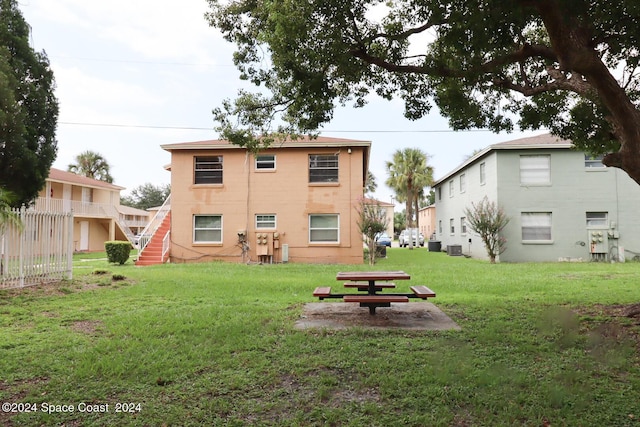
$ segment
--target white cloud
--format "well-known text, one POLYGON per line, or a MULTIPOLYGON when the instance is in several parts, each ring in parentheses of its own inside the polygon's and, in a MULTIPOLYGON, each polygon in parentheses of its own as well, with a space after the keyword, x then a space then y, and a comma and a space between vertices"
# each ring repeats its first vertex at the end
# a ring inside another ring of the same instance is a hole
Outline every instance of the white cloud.
MULTIPOLYGON (((120 122, 126 118, 132 110, 144 109, 164 105, 165 101, 147 88, 122 81, 108 79, 88 74, 77 68, 65 68, 57 65, 54 70, 57 86, 56 92, 61 108, 60 121, 112 122, 120 122)), ((129 119, 129 124, 134 120, 129 119)))
MULTIPOLYGON (((99 2, 84 0, 31 0, 26 9, 32 9, 43 19, 74 27, 108 42, 115 42, 138 54, 144 59, 191 61, 210 63, 220 62, 214 54, 217 48, 232 50, 223 40, 218 31, 209 26, 204 16, 208 10, 207 3, 203 0, 162 1, 146 0, 112 0, 105 2, 99 2)), ((225 55, 221 60, 225 63, 231 63, 230 55, 225 55)))

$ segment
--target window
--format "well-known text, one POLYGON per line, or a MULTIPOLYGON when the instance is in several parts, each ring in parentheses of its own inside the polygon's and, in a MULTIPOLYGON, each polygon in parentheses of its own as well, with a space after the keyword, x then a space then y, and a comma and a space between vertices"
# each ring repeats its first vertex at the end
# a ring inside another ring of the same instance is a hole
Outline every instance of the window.
POLYGON ((338 154, 333 154, 331 155, 309 155, 309 183, 338 182, 338 154))
POLYGON ((484 162, 480 164, 480 184, 483 185, 486 183, 486 165, 484 162))
POLYGON ((276 229, 276 215, 272 214, 256 214, 256 229, 276 229))
POLYGON ((460 220, 461 230, 461 234, 466 234, 467 232, 467 230, 466 217, 461 217, 460 220))
POLYGON ((455 229, 454 220, 452 217, 450 220, 450 232, 451 234, 455 234, 455 229))
POLYGON ((586 212, 586 223, 587 227, 592 228, 596 227, 597 228, 608 228, 608 212, 586 212))
POLYGON ((454 181, 452 180, 450 181, 449 182, 449 193, 450 197, 453 197, 454 193, 454 181))
POLYGON ((550 155, 522 155, 520 158, 520 182, 524 185, 543 185, 551 183, 550 168, 550 155))
POLYGON ((312 243, 339 243, 339 215, 335 214, 313 214, 309 216, 309 241, 312 243))
POLYGON ((195 163, 194 184, 223 184, 223 156, 195 156, 195 163))
POLYGON ((275 170, 276 166, 276 155, 257 155, 255 159, 255 166, 256 170, 275 170))
POLYGON ((193 241, 200 243, 222 243, 222 215, 194 215, 193 236, 193 241))
POLYGON ((551 241, 552 235, 551 237, 552 214, 549 212, 523 212, 521 215, 522 237, 522 241, 551 241))
POLYGON ((437 190, 438 190, 438 200, 442 200, 442 187, 439 186, 437 190))
POLYGON ((466 191, 466 176, 465 174, 461 174, 459 178, 459 180, 460 192, 463 193, 466 191))
POLYGON ((602 168, 606 167, 602 164, 603 155, 593 156, 594 155, 585 154, 585 168, 602 168))

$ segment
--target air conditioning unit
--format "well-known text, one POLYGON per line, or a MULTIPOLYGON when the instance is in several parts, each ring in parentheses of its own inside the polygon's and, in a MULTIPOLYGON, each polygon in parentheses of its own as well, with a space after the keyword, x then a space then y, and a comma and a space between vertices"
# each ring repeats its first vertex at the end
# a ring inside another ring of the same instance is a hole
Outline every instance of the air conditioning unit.
POLYGON ((450 256, 462 256, 462 246, 460 245, 447 245, 447 254, 450 256))

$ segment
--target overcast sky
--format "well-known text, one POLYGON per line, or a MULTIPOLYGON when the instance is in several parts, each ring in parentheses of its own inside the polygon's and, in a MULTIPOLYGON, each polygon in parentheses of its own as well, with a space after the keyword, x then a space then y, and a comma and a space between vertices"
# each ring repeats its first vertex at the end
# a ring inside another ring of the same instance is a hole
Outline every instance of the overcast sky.
MULTIPOLYGON (((219 32, 209 26, 204 17, 208 7, 206 0, 111 0, 104 2, 85 0, 19 0, 19 7, 32 29, 32 44, 36 51, 46 51, 56 78, 56 95, 60 104, 59 126, 57 131, 58 155, 53 167, 65 170, 77 154, 85 150, 98 152, 109 161, 115 184, 125 187, 124 196, 136 187, 149 182, 156 185, 170 183, 170 175, 164 168, 170 161, 170 155, 159 147, 163 144, 211 139, 217 139, 211 112, 226 98, 233 98, 240 87, 244 87, 232 62, 234 46, 223 40, 219 32)), ((370 168, 377 180, 378 190, 375 195, 380 200, 391 201, 392 192, 383 184, 387 177, 385 164, 397 149, 408 147, 418 148, 430 155, 436 178, 441 177, 461 163, 472 152, 492 144, 544 132, 501 134, 497 135, 489 132, 451 132, 446 121, 436 113, 416 122, 404 119, 402 102, 373 99, 366 107, 358 109, 348 107, 337 109, 334 120, 323 128, 321 135, 372 141, 370 168)))

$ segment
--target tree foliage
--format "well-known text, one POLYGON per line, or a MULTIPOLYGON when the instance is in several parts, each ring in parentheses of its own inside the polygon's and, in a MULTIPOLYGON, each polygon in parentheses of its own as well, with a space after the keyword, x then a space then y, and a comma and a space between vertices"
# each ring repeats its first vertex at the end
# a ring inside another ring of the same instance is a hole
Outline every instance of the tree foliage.
POLYGON ((13 201, 15 197, 9 192, 0 188, 0 235, 5 231, 6 226, 13 226, 20 229, 24 226, 19 216, 12 207, 13 201))
POLYGON ((58 104, 54 94, 54 78, 45 53, 35 52, 29 44, 29 26, 24 19, 15 0, 0 0, 0 186, 13 194, 12 206, 30 205, 43 187, 57 153, 57 143, 55 137, 58 113, 58 104))
POLYGON ((101 154, 88 150, 78 154, 75 158, 75 163, 69 164, 68 167, 68 171, 80 175, 109 183, 113 183, 113 178, 110 174, 110 166, 106 159, 101 154))
POLYGON ((364 189, 365 194, 371 193, 375 192, 377 188, 377 184, 375 175, 370 171, 368 171, 364 189))
POLYGON ((146 183, 133 189, 130 196, 121 198, 121 204, 139 209, 145 210, 154 207, 161 206, 169 196, 171 192, 170 184, 160 185, 157 186, 150 183, 146 183))
POLYGON ((241 92, 235 101, 227 101, 214 111, 222 136, 248 148, 261 142, 257 137, 276 131, 280 133, 312 133, 331 119, 336 105, 351 102, 356 106, 364 105, 372 92, 386 99, 403 98, 406 117, 415 120, 427 115, 435 104, 454 129, 488 128, 494 132, 545 128, 591 154, 606 154, 604 164, 621 168, 640 184, 640 49, 640 3, 636 0, 603 1, 597 0, 408 0, 306 1, 284 0, 209 0, 211 10, 207 19, 238 47, 233 57, 242 78, 262 87, 259 93, 241 92))
MULTIPOLYGON (((395 191, 396 195, 396 200, 400 202, 405 202, 406 220, 406 228, 416 228, 417 224, 414 220, 417 216, 420 199, 424 197, 424 188, 430 186, 433 182, 433 168, 428 165, 428 155, 420 150, 413 148, 405 148, 394 153, 392 161, 387 161, 386 165, 389 176, 385 184, 395 191)), ((410 248, 413 249, 413 239, 411 239, 410 248)))
POLYGON ((484 244, 491 262, 495 264, 496 256, 506 251, 506 239, 500 233, 508 223, 509 219, 501 208, 496 203, 491 201, 485 196, 479 203, 472 203, 471 208, 465 208, 466 221, 470 229, 479 234, 484 244))

